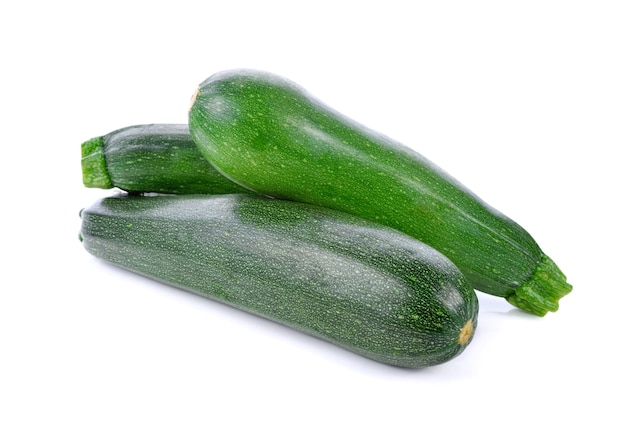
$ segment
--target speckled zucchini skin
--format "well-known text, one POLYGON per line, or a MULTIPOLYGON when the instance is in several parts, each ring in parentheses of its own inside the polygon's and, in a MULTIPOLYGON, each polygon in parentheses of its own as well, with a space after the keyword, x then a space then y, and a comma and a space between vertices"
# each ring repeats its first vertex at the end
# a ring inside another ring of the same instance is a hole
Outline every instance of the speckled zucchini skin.
POLYGON ((231 179, 253 190, 270 196, 310 203, 343 211, 398 229, 434 247, 453 261, 476 289, 492 295, 504 297, 515 306, 539 315, 558 310, 558 300, 572 289, 563 274, 522 227, 484 202, 460 183, 417 152, 344 116, 321 102, 295 83, 274 74, 246 69, 218 72, 200 84, 189 113, 189 126, 192 137, 205 157, 231 179))
POLYGON ((145 124, 125 127, 101 136, 90 139, 81 144, 83 183, 86 187, 107 189, 115 187, 131 193, 204 194, 244 193, 249 191, 220 174, 201 154, 190 137, 188 126, 183 124, 145 124))
POLYGON ((343 213, 305 204, 248 195, 221 195, 217 196, 118 196, 103 199, 82 211, 81 240, 91 254, 148 277, 231 305, 326 340, 373 360, 401 367, 424 367, 446 362, 461 353, 472 339, 478 311, 477 296, 459 270, 444 256, 430 247, 400 232, 343 213))

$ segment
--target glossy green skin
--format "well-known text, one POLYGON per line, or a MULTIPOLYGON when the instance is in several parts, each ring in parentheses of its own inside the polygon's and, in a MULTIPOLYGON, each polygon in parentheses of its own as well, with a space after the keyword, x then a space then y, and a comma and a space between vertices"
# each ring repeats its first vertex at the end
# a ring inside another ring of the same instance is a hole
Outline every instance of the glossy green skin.
POLYGON ((231 305, 326 340, 361 355, 383 363, 405 367, 425 367, 445 362, 461 353, 469 342, 459 344, 460 331, 468 321, 475 327, 478 309, 476 295, 459 270, 448 259, 432 248, 402 233, 343 213, 305 204, 272 199, 254 195, 184 196, 123 196, 107 198, 82 211, 81 238, 86 249, 95 256, 151 278, 231 305))
MULTIPOLYGON (((451 259, 478 290, 497 296, 507 297, 532 276, 544 256, 538 245, 522 227, 485 203, 457 181, 418 153, 344 116, 322 103, 296 84, 272 74, 250 70, 233 70, 215 74, 200 85, 189 114, 189 124, 192 137, 205 157, 231 179, 255 191, 272 196, 310 203, 340 210, 398 229, 434 247, 451 259)), ((551 295, 540 307, 529 310, 539 315, 558 307, 551 295)), ((557 290, 565 280, 558 276, 557 290)), ((531 302, 535 292, 529 291, 531 302)))
POLYGON ((107 188, 116 187, 125 191, 134 193, 199 194, 243 193, 249 191, 225 177, 206 161, 191 139, 187 125, 179 124, 146 124, 126 127, 85 142, 82 147, 84 184, 88 187, 107 188), (104 161, 101 165, 94 168, 84 163, 93 161, 95 153, 96 158, 104 161))

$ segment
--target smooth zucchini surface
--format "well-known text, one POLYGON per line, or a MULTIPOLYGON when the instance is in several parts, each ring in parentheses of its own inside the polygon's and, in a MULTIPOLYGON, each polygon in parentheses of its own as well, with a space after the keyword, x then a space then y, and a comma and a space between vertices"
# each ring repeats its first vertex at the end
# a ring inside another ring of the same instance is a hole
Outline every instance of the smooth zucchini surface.
POLYGON ((476 327, 478 304, 474 290, 454 264, 439 252, 415 239, 396 230, 343 213, 311 205, 246 194, 210 195, 152 196, 122 195, 102 199, 82 211, 81 239, 87 251, 114 264, 156 280, 224 303, 297 329, 379 362, 404 367, 423 367, 443 363, 460 354, 471 341, 476 327))
POLYGON ((188 194, 208 194, 243 193, 249 191, 220 174, 201 154, 191 139, 187 125, 181 124, 145 124, 125 127, 101 136, 90 139, 81 144, 81 160, 83 183, 86 187, 109 189, 115 187, 128 192, 137 193, 188 194))
POLYGON ((200 84, 189 113, 189 126, 192 137, 204 157, 229 178, 250 189, 269 196, 309 203, 339 210, 395 228, 432 246, 451 259, 478 290, 507 299, 511 304, 537 315, 557 310, 559 299, 571 291, 564 274, 540 248, 528 232, 515 222, 487 204, 459 182, 417 152, 337 112, 291 81, 273 74, 247 69, 239 69, 217 73, 200 84))

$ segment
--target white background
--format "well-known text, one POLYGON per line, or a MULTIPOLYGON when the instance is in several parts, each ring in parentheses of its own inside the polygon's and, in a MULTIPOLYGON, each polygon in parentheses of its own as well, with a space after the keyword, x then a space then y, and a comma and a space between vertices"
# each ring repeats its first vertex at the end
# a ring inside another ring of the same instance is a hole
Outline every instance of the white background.
POLYGON ((549 1, 329 2, 226 1, 76 2, 5 2, 0 8, 0 88, 2 213, 0 307, 0 420, 394 419, 560 419, 624 420, 624 237, 624 152, 620 147, 626 138, 626 9, 621 1, 549 1), (542 318, 522 314, 503 301, 480 294, 479 326, 472 344, 456 360, 424 370, 403 370, 378 364, 275 324, 116 269, 90 256, 78 242, 79 210, 111 192, 83 188, 80 170, 80 142, 128 125, 146 123, 185 123, 189 101, 196 85, 216 71, 246 66, 274 72, 292 79, 341 112, 418 150, 475 191, 479 196, 524 226, 566 273, 575 290, 561 301, 561 310, 542 318))

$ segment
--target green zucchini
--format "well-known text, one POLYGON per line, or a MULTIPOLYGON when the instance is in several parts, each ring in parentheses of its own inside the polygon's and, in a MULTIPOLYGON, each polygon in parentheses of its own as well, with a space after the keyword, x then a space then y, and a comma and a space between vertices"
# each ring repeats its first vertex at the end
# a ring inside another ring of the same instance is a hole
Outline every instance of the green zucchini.
POLYGON ((131 193, 200 194, 243 193, 249 191, 223 176, 203 158, 191 138, 186 124, 150 124, 130 126, 85 141, 81 145, 83 183, 86 187, 109 189, 115 187, 131 193))
POLYGON ((243 69, 217 73, 200 84, 189 111, 189 127, 193 139, 205 158, 234 181, 261 194, 319 205, 347 212, 400 230, 436 248, 456 264, 476 289, 492 295, 504 297, 513 305, 539 316, 558 309, 559 299, 573 289, 559 268, 540 248, 530 234, 519 225, 487 204, 459 182, 417 152, 340 114, 291 81, 270 73, 243 69))
POLYGON ((477 321, 478 303, 474 290, 450 260, 432 248, 400 232, 344 213, 306 204, 275 199, 252 194, 230 194, 226 195, 201 195, 155 196, 121 195, 102 199, 82 211, 81 238, 87 251, 114 264, 156 280, 230 305, 267 318, 320 338, 379 362, 402 367, 422 367, 443 363, 460 354, 471 341, 477 321))

